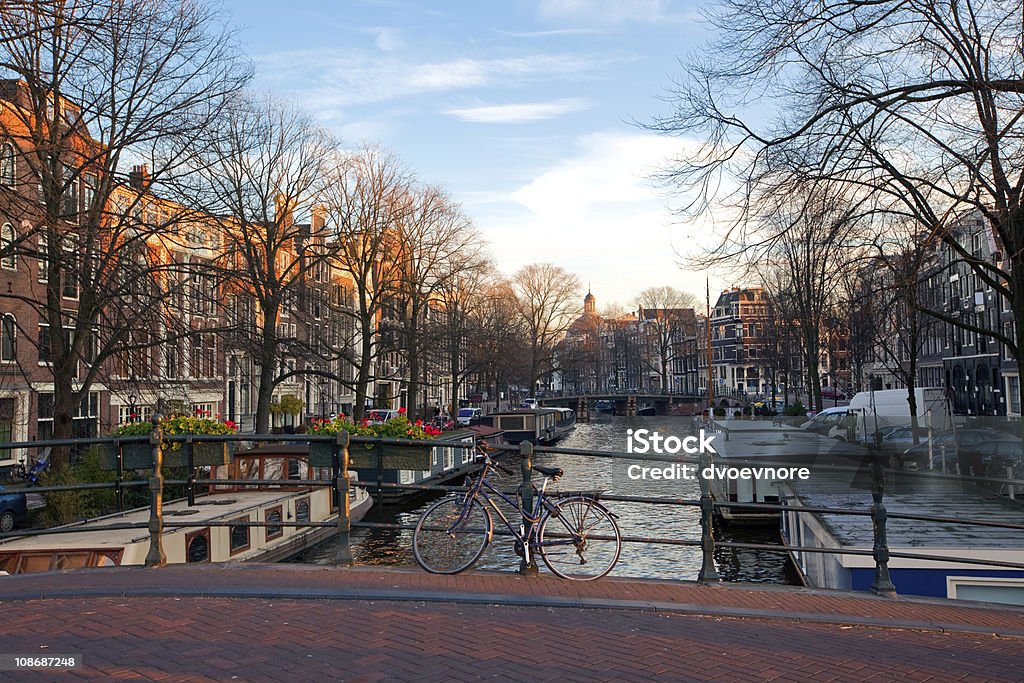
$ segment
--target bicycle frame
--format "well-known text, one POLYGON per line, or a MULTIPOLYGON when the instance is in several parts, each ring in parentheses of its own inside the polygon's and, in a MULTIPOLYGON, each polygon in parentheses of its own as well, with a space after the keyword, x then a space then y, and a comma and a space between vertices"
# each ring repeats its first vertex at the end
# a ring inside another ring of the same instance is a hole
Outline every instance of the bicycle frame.
POLYGON ((531 550, 539 546, 537 539, 537 525, 540 520, 542 509, 552 507, 546 496, 546 488, 551 478, 545 477, 542 486, 536 490, 537 495, 534 509, 530 515, 518 501, 514 500, 492 485, 486 478, 492 464, 487 460, 480 476, 473 484, 463 503, 462 513, 452 528, 462 523, 474 500, 482 498, 497 515, 512 535, 523 547, 524 559, 527 564, 532 563, 531 550), (525 523, 519 526, 524 529, 521 533, 516 529, 491 497, 491 493, 497 495, 529 522, 529 532, 524 531, 525 523))

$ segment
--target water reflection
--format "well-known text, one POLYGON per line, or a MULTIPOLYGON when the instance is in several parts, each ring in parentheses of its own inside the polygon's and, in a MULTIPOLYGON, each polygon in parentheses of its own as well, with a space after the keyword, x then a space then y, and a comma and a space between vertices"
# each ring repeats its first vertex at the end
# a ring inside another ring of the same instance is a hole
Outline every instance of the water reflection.
MULTIPOLYGON (((601 489, 608 494, 693 499, 700 498, 699 484, 693 480, 652 481, 629 479, 626 468, 632 464, 664 467, 664 463, 629 461, 573 455, 550 455, 540 454, 535 463, 564 468, 565 475, 555 487, 562 490, 601 489)), ((623 535, 700 541, 699 510, 690 506, 640 504, 614 501, 607 505, 616 514, 623 535)), ((695 580, 702 560, 699 547, 624 542, 620 559, 612 576, 695 580)), ((601 418, 587 424, 581 424, 558 445, 571 448, 626 451, 626 429, 657 429, 663 436, 689 434, 692 419, 680 417, 601 418)), ((415 566, 411 548, 411 530, 375 529, 354 529, 351 538, 355 561, 362 565, 415 566)), ((785 553, 718 548, 715 561, 723 580, 786 583, 785 553)), ((476 568, 512 571, 518 567, 519 558, 514 554, 512 539, 497 535, 478 563, 476 568)), ((364 521, 414 524, 431 499, 421 499, 407 508, 371 512, 364 521)), ((721 539, 758 543, 778 543, 777 527, 721 529, 721 539)), ((332 541, 327 541, 291 561, 324 564, 332 563, 336 544, 332 541)), ((515 488, 519 479, 497 472, 493 477, 503 490, 515 488)), ((499 518, 494 514, 496 531, 505 531, 499 518)), ((506 505, 502 510, 514 521, 506 505)))

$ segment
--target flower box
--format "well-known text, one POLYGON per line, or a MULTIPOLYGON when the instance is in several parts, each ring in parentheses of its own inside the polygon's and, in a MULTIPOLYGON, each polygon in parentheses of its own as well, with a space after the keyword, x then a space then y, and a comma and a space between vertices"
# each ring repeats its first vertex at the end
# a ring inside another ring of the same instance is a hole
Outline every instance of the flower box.
MULTIPOLYGON (((153 463, 153 447, 147 443, 121 444, 122 462, 122 470, 152 469, 153 463)), ((100 468, 104 470, 117 470, 118 447, 113 444, 106 444, 101 447, 100 454, 100 468)))
POLYGON ((193 442, 192 444, 184 443, 179 444, 180 448, 176 450, 172 450, 165 445, 163 460, 163 467, 188 467, 189 450, 193 451, 193 466, 215 466, 231 464, 233 453, 232 443, 224 442, 193 442))
MULTIPOLYGON (((433 444, 428 442, 423 445, 408 446, 382 445, 382 453, 385 469, 398 469, 427 470, 431 468, 433 444)), ((377 467, 376 446, 368 444, 349 444, 349 467, 364 469, 377 467)), ((335 444, 316 442, 310 444, 309 453, 309 464, 314 467, 332 467, 335 444)))
MULTIPOLYGON (((383 468, 388 469, 399 469, 423 471, 431 469, 433 444, 428 442, 423 445, 403 446, 387 444, 381 446, 381 455, 383 459, 383 468)), ((375 445, 363 444, 351 444, 349 448, 349 466, 353 468, 377 468, 377 451, 375 445)))
MULTIPOLYGON (((192 444, 182 443, 178 450, 171 450, 168 443, 164 446, 162 467, 187 467, 189 448, 194 449, 193 466, 212 466, 229 464, 232 460, 233 450, 230 444, 223 442, 197 442, 192 444)), ((121 444, 122 460, 122 469, 127 470, 153 469, 153 447, 147 443, 121 444)), ((117 470, 117 447, 111 444, 102 446, 100 457, 100 468, 106 470, 117 470)))

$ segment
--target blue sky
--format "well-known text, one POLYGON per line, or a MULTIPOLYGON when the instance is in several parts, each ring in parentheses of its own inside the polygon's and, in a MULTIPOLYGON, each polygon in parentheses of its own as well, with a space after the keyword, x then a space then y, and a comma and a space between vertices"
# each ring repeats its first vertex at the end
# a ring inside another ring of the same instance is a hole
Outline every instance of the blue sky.
POLYGON ((462 206, 488 240, 500 268, 508 273, 529 262, 551 261, 577 274, 585 287, 590 282, 600 307, 613 300, 630 307, 634 296, 645 287, 665 284, 703 294, 704 274, 681 271, 677 252, 692 252, 701 227, 677 224, 669 209, 671 201, 646 178, 668 158, 692 148, 694 142, 655 136, 633 125, 667 109, 660 97, 680 70, 678 60, 702 45, 705 33, 695 2, 672 0, 380 0, 310 1, 228 0, 223 4, 242 31, 243 46, 256 63, 258 87, 293 99, 311 111, 346 143, 375 142, 392 149, 423 182, 443 186, 462 206))

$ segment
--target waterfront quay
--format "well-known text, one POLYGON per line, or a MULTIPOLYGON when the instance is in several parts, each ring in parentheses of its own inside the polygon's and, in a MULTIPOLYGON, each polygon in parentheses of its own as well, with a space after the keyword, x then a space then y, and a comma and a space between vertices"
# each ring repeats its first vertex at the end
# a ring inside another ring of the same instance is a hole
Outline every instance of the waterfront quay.
POLYGON ((859 680, 956 681, 1018 681, 1024 679, 1024 609, 958 601, 898 598, 773 586, 703 585, 684 581, 606 579, 588 584, 498 571, 439 576, 413 570, 267 565, 213 564, 148 568, 124 567, 9 576, 0 583, 4 619, 0 631, 0 652, 48 656, 81 654, 82 667, 65 672, 30 670, 5 672, 5 680, 313 681, 458 680, 587 680, 844 681, 859 680))

